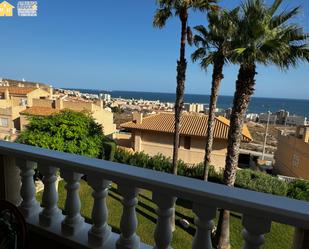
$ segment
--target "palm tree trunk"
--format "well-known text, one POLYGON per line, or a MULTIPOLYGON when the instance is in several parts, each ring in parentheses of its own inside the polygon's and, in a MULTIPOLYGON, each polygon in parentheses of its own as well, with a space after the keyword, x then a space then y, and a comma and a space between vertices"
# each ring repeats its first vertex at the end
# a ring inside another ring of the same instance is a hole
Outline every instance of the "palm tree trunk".
POLYGON ((188 19, 187 9, 183 9, 180 14, 181 26, 181 35, 180 54, 180 58, 177 62, 177 86, 176 90, 175 113, 174 135, 173 154, 173 174, 177 175, 178 147, 179 149, 180 135, 180 120, 183 107, 184 97, 185 80, 187 61, 186 63, 185 54, 186 37, 187 29, 187 17, 188 19))
MULTIPOLYGON (((253 95, 254 91, 256 68, 254 64, 250 64, 248 65, 241 65, 236 83, 236 89, 234 97, 233 106, 231 115, 229 132, 228 137, 228 143, 226 160, 226 164, 224 174, 224 183, 228 186, 234 186, 236 175, 238 163, 239 151, 242 134, 244 115, 247 109, 252 95, 253 95)), ((217 249, 230 249, 229 226, 229 220, 230 218, 229 211, 225 210, 221 210, 220 213, 221 220, 218 226, 218 231, 216 235, 217 239, 217 249)))
POLYGON ((214 63, 212 78, 212 86, 211 91, 209 108, 208 115, 208 120, 206 138, 205 152, 204 163, 204 180, 207 181, 208 179, 208 173, 211 162, 211 155, 213 143, 214 122, 215 118, 215 113, 218 95, 218 93, 221 81, 224 77, 222 73, 223 69, 224 62, 224 58, 220 56, 214 63))

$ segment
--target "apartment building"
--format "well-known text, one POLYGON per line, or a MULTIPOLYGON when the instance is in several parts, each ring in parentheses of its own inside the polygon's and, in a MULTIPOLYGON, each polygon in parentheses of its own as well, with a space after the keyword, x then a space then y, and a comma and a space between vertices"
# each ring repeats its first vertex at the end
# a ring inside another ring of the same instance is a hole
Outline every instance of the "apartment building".
POLYGON ((50 96, 50 92, 36 87, 38 86, 33 85, 33 87, 11 86, 7 84, 0 86, 0 139, 5 139, 9 138, 14 140, 16 137, 16 132, 20 130, 20 112, 33 105, 33 98, 47 98, 50 96))
POLYGON ((87 111, 91 113, 93 117, 97 122, 103 126, 103 130, 105 135, 109 135, 113 134, 116 130, 116 126, 113 122, 113 113, 103 108, 103 100, 92 101, 88 101, 80 99, 72 98, 64 96, 60 98, 54 99, 33 99, 33 106, 26 109, 21 112, 21 129, 24 129, 29 122, 29 116, 47 116, 65 109, 69 109, 75 111, 87 111))
POLYGON ((274 169, 276 173, 287 176, 305 179, 309 179, 309 126, 298 126, 295 135, 289 135, 279 134, 277 150, 275 153, 275 162, 274 169))
MULTIPOLYGON (((159 153, 172 158, 173 146, 174 118, 174 113, 160 113, 143 118, 143 115, 139 113, 133 113, 133 121, 122 124, 121 127, 126 130, 131 132, 131 147, 137 152, 143 151, 149 155, 153 156, 159 153)), ((191 113, 184 113, 181 118, 180 139, 179 158, 189 164, 196 164, 202 162, 204 157, 205 143, 208 116, 203 114, 191 113)), ((229 120, 220 116, 215 119, 213 151, 211 155, 212 164, 218 169, 224 168, 227 149, 227 142, 229 126, 229 120)), ((243 129, 242 137, 242 141, 247 142, 253 141, 246 124, 243 129)))
POLYGON ((197 113, 204 112, 204 106, 203 104, 191 103, 193 104, 187 103, 184 105, 184 109, 188 112, 195 112, 197 113))

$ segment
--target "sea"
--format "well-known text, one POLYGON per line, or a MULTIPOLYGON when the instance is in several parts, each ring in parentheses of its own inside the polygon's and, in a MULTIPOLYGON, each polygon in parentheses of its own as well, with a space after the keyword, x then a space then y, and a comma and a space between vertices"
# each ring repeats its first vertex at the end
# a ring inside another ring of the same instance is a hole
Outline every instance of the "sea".
MULTIPOLYGON (((291 115, 292 114, 304 116, 309 118, 309 100, 299 99, 275 98, 252 97, 247 113, 265 113, 268 111, 275 112, 282 109, 289 111, 291 115)), ((106 93, 110 94, 114 98, 138 99, 151 100, 158 100, 162 102, 175 102, 175 94, 171 93, 148 92, 128 91, 103 91, 91 89, 74 89, 84 93, 89 93, 93 94, 106 93)), ((209 95, 191 94, 185 94, 184 99, 185 103, 199 103, 207 105, 209 102, 209 95)), ((218 99, 217 107, 221 109, 227 109, 232 107, 233 96, 219 96, 218 99)))

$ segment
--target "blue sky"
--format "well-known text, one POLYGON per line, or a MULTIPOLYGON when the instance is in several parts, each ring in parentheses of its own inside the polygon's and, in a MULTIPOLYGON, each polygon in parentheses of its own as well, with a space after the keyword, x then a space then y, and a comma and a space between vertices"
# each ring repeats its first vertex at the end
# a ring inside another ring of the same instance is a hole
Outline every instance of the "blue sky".
MULTIPOLYGON (((15 8, 13 17, 0 17, 1 43, 0 77, 43 82, 59 87, 66 87, 87 88, 109 90, 127 90, 165 92, 174 92, 176 84, 176 62, 179 51, 179 37, 180 25, 178 19, 169 20, 165 29, 160 30, 152 28, 152 18, 156 7, 154 0, 138 0, 130 1, 94 0, 85 4, 85 1, 38 0, 38 17, 18 17, 15 8)), ((258 67, 257 83, 255 96, 299 98, 309 99, 309 65, 302 64, 299 68, 283 72, 274 67, 258 67)), ((210 94, 211 67, 206 74, 197 64, 192 64, 189 57, 193 50, 189 47, 187 51, 188 65, 186 88, 186 93, 210 94)), ((238 66, 227 66, 224 72, 225 78, 222 84, 220 95, 233 95, 238 66)), ((303 5, 303 11, 296 21, 302 24, 309 33, 309 0, 285 0, 283 7, 303 5)), ((192 13, 190 20, 190 25, 207 24, 204 15, 197 13, 192 13)), ((221 0, 222 5, 228 7, 234 7, 240 1, 230 0, 221 0)), ((7 0, 16 6, 18 1, 7 0)))

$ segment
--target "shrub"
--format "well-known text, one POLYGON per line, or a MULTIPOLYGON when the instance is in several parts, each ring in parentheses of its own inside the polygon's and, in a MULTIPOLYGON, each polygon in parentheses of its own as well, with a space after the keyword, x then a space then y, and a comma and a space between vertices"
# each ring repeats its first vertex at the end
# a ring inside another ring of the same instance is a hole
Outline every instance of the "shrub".
POLYGON ((128 152, 128 151, 118 148, 117 148, 115 152, 114 159, 115 162, 126 164, 129 164, 130 156, 131 158, 131 153, 128 152))
POLYGON ((41 117, 37 116, 29 117, 30 121, 25 130, 21 132, 21 133, 17 140, 18 143, 26 144, 39 147, 87 156, 99 158, 102 153, 102 142, 104 138, 102 126, 96 123, 93 117, 88 113, 84 113, 67 110, 64 110, 60 112, 46 117, 41 117))
POLYGON ((112 141, 104 141, 102 145, 103 149, 103 155, 102 157, 103 159, 113 161, 114 159, 116 148, 116 143, 112 141))
POLYGON ((262 172, 254 171, 249 169, 245 169, 243 170, 238 170, 237 173, 235 185, 237 187, 256 191, 261 192, 273 194, 275 195, 286 196, 287 192, 287 184, 276 177, 270 175, 262 172))
MULTIPOLYGON (((282 196, 286 196, 297 199, 309 201, 309 181, 298 180, 288 184, 274 176, 261 172, 248 169, 237 170, 235 186, 241 188, 261 192, 282 196)), ((130 153, 122 149, 117 148, 115 154, 114 161, 145 168, 168 173, 172 173, 172 159, 161 154, 152 157, 142 152, 130 153)), ((194 165, 188 165, 180 159, 178 162, 178 175, 199 179, 203 179, 204 168, 203 163, 201 163, 194 165)), ((223 183, 223 171, 216 171, 214 167, 210 165, 208 179, 210 182, 223 183)))
POLYGON ((149 163, 149 168, 154 170, 168 173, 172 173, 172 163, 170 158, 165 156, 161 154, 159 154, 150 158, 149 163))
POLYGON ((287 196, 291 198, 302 200, 309 201, 309 181, 303 180, 296 180, 289 183, 288 186, 287 196))

